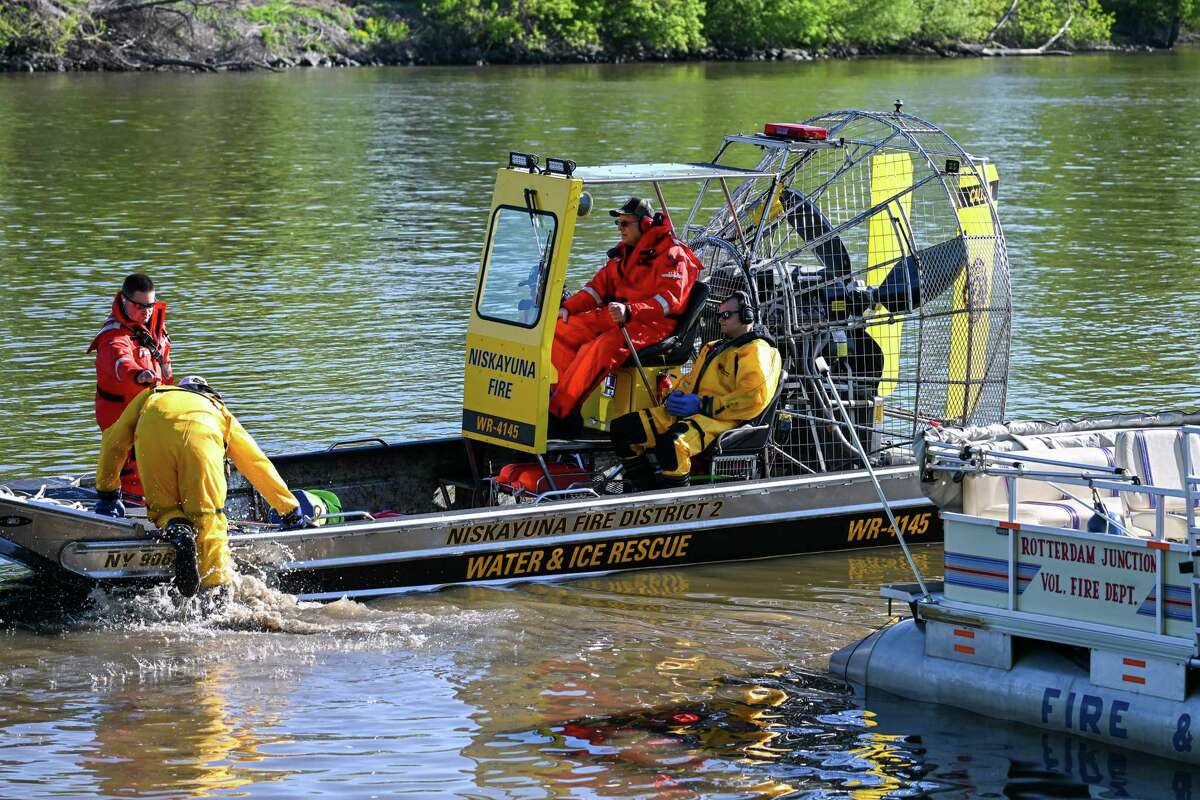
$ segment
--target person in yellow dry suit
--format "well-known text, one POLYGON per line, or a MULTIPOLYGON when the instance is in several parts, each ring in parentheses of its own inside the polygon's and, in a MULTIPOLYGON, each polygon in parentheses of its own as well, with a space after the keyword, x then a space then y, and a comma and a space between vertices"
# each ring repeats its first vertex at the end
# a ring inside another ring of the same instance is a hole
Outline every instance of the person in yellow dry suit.
POLYGON ((224 507, 227 490, 224 463, 226 454, 237 469, 281 516, 285 528, 305 527, 313 523, 299 511, 299 504, 265 454, 203 378, 187 377, 177 386, 160 386, 138 394, 103 436, 95 484, 100 498, 95 513, 121 517, 125 512, 120 497, 120 472, 133 446, 137 456, 149 518, 176 548, 175 583, 183 596, 193 596, 199 587, 213 587, 230 582, 233 572, 224 507))
POLYGON ((610 432, 615 451, 624 461, 624 476, 638 491, 660 486, 675 487, 688 485, 692 458, 704 451, 721 433, 756 418, 767 408, 777 389, 781 374, 781 357, 766 329, 755 324, 755 313, 745 292, 736 292, 719 305, 717 316, 723 339, 705 343, 694 362, 693 367, 662 405, 624 415, 613 421, 610 432), (653 448, 662 474, 657 479, 646 454, 653 448))

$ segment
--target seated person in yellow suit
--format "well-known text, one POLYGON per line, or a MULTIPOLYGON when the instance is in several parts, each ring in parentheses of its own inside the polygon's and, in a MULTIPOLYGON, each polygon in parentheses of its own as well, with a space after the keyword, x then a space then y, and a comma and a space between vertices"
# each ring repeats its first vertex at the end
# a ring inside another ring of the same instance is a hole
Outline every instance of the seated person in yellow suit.
POLYGON ((704 344, 694 362, 692 369, 662 406, 622 415, 612 422, 611 436, 615 451, 624 461, 624 476, 637 490, 688 485, 692 458, 703 452, 723 432, 752 420, 765 410, 776 392, 781 373, 781 357, 765 328, 755 324, 754 311, 745 292, 736 292, 719 305, 717 316, 722 339, 704 344), (657 479, 646 453, 653 448, 662 474, 657 479))
POLYGON ((225 456, 282 517, 285 528, 305 527, 313 523, 299 511, 299 504, 264 453, 203 378, 187 377, 177 386, 163 385, 140 393, 130 402, 116 422, 103 433, 95 484, 100 498, 94 512, 122 518, 125 509, 120 498, 120 473, 132 446, 136 450, 149 518, 176 548, 175 581, 182 596, 193 596, 200 586, 208 588, 228 583, 234 574, 224 513, 227 489, 224 466, 225 456))

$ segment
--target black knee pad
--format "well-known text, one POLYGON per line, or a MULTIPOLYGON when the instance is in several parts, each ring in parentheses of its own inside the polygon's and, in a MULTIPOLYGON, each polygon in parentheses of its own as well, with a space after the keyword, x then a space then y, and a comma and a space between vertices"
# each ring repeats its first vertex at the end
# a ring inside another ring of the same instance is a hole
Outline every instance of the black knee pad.
POLYGON ((677 422, 657 437, 655 444, 655 451, 660 469, 665 472, 673 471, 678 468, 678 461, 675 447, 677 438, 687 433, 689 429, 687 423, 677 422))
POLYGON ((632 458, 635 454, 629 445, 644 443, 647 439, 640 412, 632 412, 621 416, 612 421, 610 428, 610 435, 616 454, 623 458, 632 458))

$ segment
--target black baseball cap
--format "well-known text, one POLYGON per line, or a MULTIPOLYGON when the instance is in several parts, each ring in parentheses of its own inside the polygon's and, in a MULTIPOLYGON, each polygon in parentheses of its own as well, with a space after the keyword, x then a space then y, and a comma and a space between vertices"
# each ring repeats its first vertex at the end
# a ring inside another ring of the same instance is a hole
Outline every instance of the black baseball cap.
POLYGON ((651 206, 648 201, 637 197, 631 197, 620 207, 609 211, 610 216, 615 217, 622 215, 630 215, 637 218, 650 217, 654 214, 651 206))

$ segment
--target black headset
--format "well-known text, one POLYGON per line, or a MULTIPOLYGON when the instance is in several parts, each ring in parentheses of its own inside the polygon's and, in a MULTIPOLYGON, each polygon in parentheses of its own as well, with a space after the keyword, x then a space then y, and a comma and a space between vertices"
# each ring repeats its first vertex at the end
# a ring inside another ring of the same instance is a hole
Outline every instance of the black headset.
POLYGON ((751 306, 748 294, 745 291, 739 290, 732 293, 728 299, 736 299, 739 305, 738 314, 739 321, 743 324, 753 324, 756 319, 755 309, 751 306))

